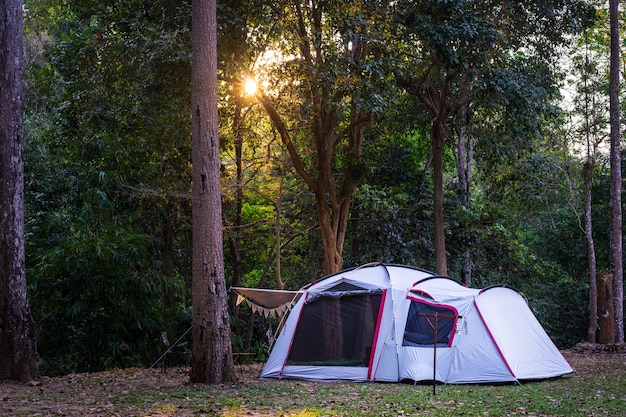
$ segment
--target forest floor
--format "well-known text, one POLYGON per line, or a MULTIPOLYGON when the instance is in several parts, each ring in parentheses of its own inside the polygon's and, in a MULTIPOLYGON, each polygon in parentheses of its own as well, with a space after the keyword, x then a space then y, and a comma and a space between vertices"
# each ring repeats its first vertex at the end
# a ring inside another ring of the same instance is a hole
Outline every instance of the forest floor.
MULTIPOLYGON (((164 372, 160 369, 119 369, 93 373, 74 374, 58 377, 42 377, 39 381, 28 383, 9 381, 0 382, 0 416, 134 416, 149 417, 184 416, 302 416, 345 415, 341 412, 324 410, 342 410, 342 404, 348 404, 359 394, 359 390, 369 389, 376 392, 395 389, 396 384, 354 384, 345 394, 341 391, 328 394, 330 398, 319 397, 321 412, 301 411, 317 407, 304 402, 295 403, 300 411, 296 412, 282 409, 283 397, 297 397, 294 386, 281 387, 279 382, 258 380, 262 364, 237 365, 238 383, 215 386, 189 384, 188 368, 169 368, 164 372)), ((603 375, 620 372, 619 384, 624 381, 623 377, 626 373, 626 354, 587 354, 564 351, 565 356, 577 373, 575 377, 565 377, 565 384, 577 383, 576 377, 581 378, 578 385, 585 385, 586 381, 602 381, 603 375)), ((296 381, 298 389, 307 390, 315 396, 322 394, 330 384, 321 385, 296 381)), ((422 411, 415 413, 399 411, 384 415, 449 415, 444 412, 440 413, 422 411)), ((423 394, 428 398, 429 387, 422 387, 423 394)), ((554 415, 528 412, 519 415, 554 415)), ((493 412, 479 415, 499 415, 497 410, 493 412)), ((611 413, 587 414, 580 415, 612 415, 611 413)), ((516 407, 512 413, 518 416, 516 407)), ((565 390, 577 389, 567 386, 565 390)), ((398 395, 394 392, 383 395, 398 395)))

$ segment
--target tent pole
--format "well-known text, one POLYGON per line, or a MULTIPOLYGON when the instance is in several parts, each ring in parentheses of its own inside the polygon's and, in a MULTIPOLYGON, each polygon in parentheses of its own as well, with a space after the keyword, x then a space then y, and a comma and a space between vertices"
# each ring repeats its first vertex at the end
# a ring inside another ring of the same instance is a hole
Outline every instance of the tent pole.
POLYGON ((194 326, 192 325, 172 344, 148 369, 149 370, 151 369, 158 364, 161 360, 165 358, 170 351, 176 347, 183 338, 184 337, 192 330, 194 326))
POLYGON ((433 396, 437 395, 436 394, 436 361, 437 357, 436 353, 437 345, 438 321, 438 313, 434 313, 434 337, 433 358, 433 396))
MULTIPOLYGON (((433 345, 433 396, 437 395, 436 394, 436 361, 437 357, 436 353, 438 336, 438 319, 440 316, 438 312, 432 313, 419 313, 418 315, 424 318, 433 331, 434 342, 433 345), (431 317, 434 318, 434 324, 430 319, 431 317)), ((444 318, 449 318, 456 319, 461 318, 461 316, 455 315, 448 315, 442 314, 441 317, 444 318)))

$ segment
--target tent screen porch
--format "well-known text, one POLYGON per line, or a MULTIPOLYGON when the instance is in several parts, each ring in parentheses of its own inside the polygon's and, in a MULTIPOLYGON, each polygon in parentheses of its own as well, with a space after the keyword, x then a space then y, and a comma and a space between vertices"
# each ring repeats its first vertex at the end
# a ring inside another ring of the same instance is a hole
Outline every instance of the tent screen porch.
POLYGON ((326 296, 323 293, 313 301, 304 305, 290 349, 286 364, 291 365, 338 366, 368 366, 379 314, 382 295, 378 293, 365 294, 361 293, 353 294, 347 292, 338 298, 336 293, 326 296))

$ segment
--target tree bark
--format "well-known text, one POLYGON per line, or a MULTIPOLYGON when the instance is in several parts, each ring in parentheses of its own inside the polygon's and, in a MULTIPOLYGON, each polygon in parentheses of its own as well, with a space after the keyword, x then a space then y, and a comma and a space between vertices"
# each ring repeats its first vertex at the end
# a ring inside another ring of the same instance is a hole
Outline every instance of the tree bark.
POLYGON ((443 161, 443 146, 445 138, 444 121, 438 117, 434 119, 431 135, 431 142, 433 158, 433 221, 433 237, 436 261, 436 273, 443 276, 447 276, 447 262, 445 236, 444 203, 443 161))
MULTIPOLYGON (((469 81, 464 75, 461 79, 459 98, 459 102, 463 103, 459 108, 457 118, 457 122, 455 128, 457 139, 455 156, 459 186, 459 194, 461 205, 470 211, 471 191, 471 174, 473 157, 474 141, 471 132, 471 115, 469 97, 469 81)), ((470 245, 471 247, 471 227, 465 226, 467 237, 465 247, 463 251, 461 281, 470 288, 472 280, 472 259, 470 245)))
POLYGON ((38 361, 33 321, 28 303, 25 262, 24 211, 24 182, 23 149, 24 136, 22 91, 23 75, 23 45, 22 0, 0 0, 0 94, 0 380, 11 379, 30 381, 39 377, 38 361))
POLYGON ((619 28, 618 0, 609 0, 610 28, 610 79, 609 87, 610 109, 610 170, 611 174, 610 189, 611 233, 611 265, 613 277, 613 299, 615 319, 615 343, 624 343, 623 300, 624 295, 623 288, 623 264, 621 191, 622 186, 621 169, 621 147, 619 88, 620 67, 619 54, 620 47, 619 28))
POLYGON ((216 0, 197 0, 192 3, 192 162, 192 190, 193 254, 192 265, 193 343, 191 381, 205 383, 221 383, 235 380, 230 333, 230 327, 224 271, 219 147, 218 134, 217 89, 217 43, 216 0))
POLYGON ((593 162, 587 163, 587 171, 585 174, 585 198, 584 221, 584 232, 587 242, 590 286, 589 295, 589 319, 587 341, 591 343, 595 343, 597 330, 598 316, 598 299, 596 269, 596 258, 595 245, 593 237, 592 212, 592 191, 593 169, 593 162))
POLYGON ((615 323, 612 297, 613 291, 612 292, 613 281, 611 273, 608 274, 599 274, 596 280, 597 284, 598 304, 598 321, 599 325, 598 342, 604 344, 615 342, 614 322, 615 323))
MULTIPOLYGON (((598 146, 601 141, 598 137, 598 132, 596 112, 595 91, 590 97, 588 82, 588 70, 589 58, 587 52, 585 55, 585 69, 583 74, 584 88, 584 109, 585 137, 587 152, 587 161, 584 166, 583 174, 585 189, 584 216, 584 224, 583 229, 587 244, 588 254, 589 282, 589 317, 587 335, 587 341, 590 343, 595 343, 598 329, 598 295, 597 272, 597 262, 594 237, 593 239, 592 197, 593 181, 595 168, 595 164, 598 146)), ((587 42, 587 37, 585 34, 585 42, 587 42)))

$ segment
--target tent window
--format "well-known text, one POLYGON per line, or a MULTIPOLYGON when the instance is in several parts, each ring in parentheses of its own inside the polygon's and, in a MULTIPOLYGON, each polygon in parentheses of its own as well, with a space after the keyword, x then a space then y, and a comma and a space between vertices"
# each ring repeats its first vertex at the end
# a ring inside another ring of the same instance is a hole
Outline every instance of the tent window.
POLYGON ((456 326, 457 312, 453 307, 442 305, 433 304, 420 300, 411 298, 412 301, 410 306, 404 333, 403 346, 430 347, 434 346, 434 330, 427 320, 427 317, 434 326, 435 322, 434 317, 428 315, 438 314, 437 321, 437 347, 450 347, 456 326))
POLYGON ((345 294, 340 298, 322 295, 313 302, 304 304, 287 360, 287 365, 344 366, 368 366, 378 318, 382 296, 380 293, 374 294, 361 294, 354 295, 345 294))
POLYGON ((350 283, 343 281, 324 291, 327 292, 350 291, 357 291, 362 290, 364 289, 360 287, 350 283))

